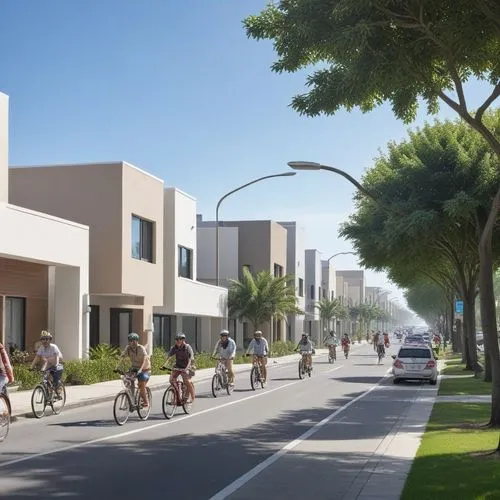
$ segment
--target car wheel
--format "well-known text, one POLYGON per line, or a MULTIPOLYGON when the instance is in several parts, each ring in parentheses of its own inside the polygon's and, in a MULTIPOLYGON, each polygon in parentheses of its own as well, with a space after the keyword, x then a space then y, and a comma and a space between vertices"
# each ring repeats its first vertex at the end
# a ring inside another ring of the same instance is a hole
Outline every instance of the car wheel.
POLYGON ((400 380, 401 379, 394 378, 393 380, 393 384, 399 384, 400 380))

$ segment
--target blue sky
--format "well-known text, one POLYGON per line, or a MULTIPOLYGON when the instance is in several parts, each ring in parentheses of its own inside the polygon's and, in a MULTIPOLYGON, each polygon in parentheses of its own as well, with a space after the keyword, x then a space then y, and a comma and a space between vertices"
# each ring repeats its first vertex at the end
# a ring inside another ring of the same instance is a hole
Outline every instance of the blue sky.
MULTIPOLYGON (((164 179, 167 185, 174 185, 198 198, 198 211, 213 219, 217 200, 226 192, 254 178, 287 170, 286 161, 297 159, 316 161, 342 168, 358 178, 390 140, 404 139, 408 127, 395 119, 387 105, 369 114, 339 112, 335 117, 308 118, 301 117, 288 106, 293 95, 304 90, 305 74, 275 75, 268 69, 275 58, 271 44, 247 39, 241 22, 247 15, 259 12, 267 2, 260 0, 150 0, 141 3, 136 0, 44 0, 3 0, 0 12, 0 90, 11 96, 10 164, 15 165, 125 160, 164 179)), ((337 237, 338 224, 353 210, 351 185, 337 176, 323 172, 302 172, 294 177, 268 180, 227 199, 221 207, 221 218, 295 220, 306 226, 308 247, 321 250, 326 258, 337 252, 351 250, 350 244, 337 237)), ((402 294, 380 274, 367 271, 367 285, 387 287, 402 301, 402 294)), ((467 87, 473 106, 486 91, 478 82, 467 87)), ((334 260, 339 268, 358 268, 355 256, 340 256, 334 260)), ((438 117, 455 117, 444 105, 438 117)), ((414 126, 428 119, 422 111, 414 126)))

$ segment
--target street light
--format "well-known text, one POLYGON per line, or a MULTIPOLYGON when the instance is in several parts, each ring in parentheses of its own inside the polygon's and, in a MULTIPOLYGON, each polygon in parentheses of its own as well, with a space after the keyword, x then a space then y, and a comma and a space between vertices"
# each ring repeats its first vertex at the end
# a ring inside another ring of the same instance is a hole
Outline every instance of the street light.
POLYGON ((377 199, 375 195, 365 188, 355 179, 350 175, 344 171, 333 167, 327 166, 321 164, 316 162, 302 161, 291 161, 287 163, 289 167, 295 170, 324 170, 332 172, 342 176, 354 185, 357 189, 370 198, 376 201, 377 199))
POLYGON ((335 257, 339 255, 356 255, 356 253, 354 252, 340 252, 333 255, 329 258, 328 257, 327 261, 329 265, 330 260, 335 257))
POLYGON ((232 190, 221 197, 218 202, 216 208, 216 250, 215 248, 216 256, 216 283, 218 287, 220 283, 219 276, 219 208, 223 200, 232 194, 247 187, 251 185, 270 178, 281 177, 287 177, 296 175, 296 172, 284 172, 286 173, 275 174, 264 176, 253 180, 232 190))

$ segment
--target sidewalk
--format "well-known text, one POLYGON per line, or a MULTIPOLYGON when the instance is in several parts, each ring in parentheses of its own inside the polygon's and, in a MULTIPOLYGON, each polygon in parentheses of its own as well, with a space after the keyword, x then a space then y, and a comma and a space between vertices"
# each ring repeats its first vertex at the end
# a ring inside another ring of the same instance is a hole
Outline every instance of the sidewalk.
MULTIPOLYGON (((118 392, 124 388, 120 379, 89 385, 66 386, 66 402, 65 409, 69 409, 96 404, 113 400, 118 392)), ((11 392, 9 396, 12 408, 12 420, 15 421, 20 418, 24 418, 32 415, 31 402, 32 390, 22 391, 11 392)), ((165 389, 169 382, 170 375, 154 375, 150 377, 148 386, 152 391, 165 389)), ((298 362, 298 353, 286 356, 268 359, 268 367, 271 368, 278 365, 298 362)), ((214 373, 214 368, 198 369, 192 381, 195 383, 211 379, 214 373)), ((234 364, 234 370, 235 374, 247 372, 251 370, 251 363, 244 364, 234 364)), ((314 357, 318 357, 327 353, 328 349, 316 349, 316 353, 314 357)))

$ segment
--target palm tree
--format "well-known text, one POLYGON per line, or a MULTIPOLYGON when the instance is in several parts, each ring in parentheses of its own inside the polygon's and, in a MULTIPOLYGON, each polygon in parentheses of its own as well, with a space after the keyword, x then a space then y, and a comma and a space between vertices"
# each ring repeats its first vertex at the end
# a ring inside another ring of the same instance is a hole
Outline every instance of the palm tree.
POLYGON ((343 307, 339 299, 321 298, 315 305, 319 312, 320 319, 322 324, 320 329, 322 332, 326 324, 329 330, 331 323, 335 318, 344 316, 345 312, 343 307))
POLYGON ((244 266, 242 280, 231 280, 228 293, 228 311, 230 316, 241 321, 247 320, 252 326, 253 330, 259 329, 263 324, 268 323, 275 319, 283 320, 287 314, 305 314, 297 306, 297 300, 294 281, 292 276, 275 277, 268 271, 262 271, 254 275, 244 266))

